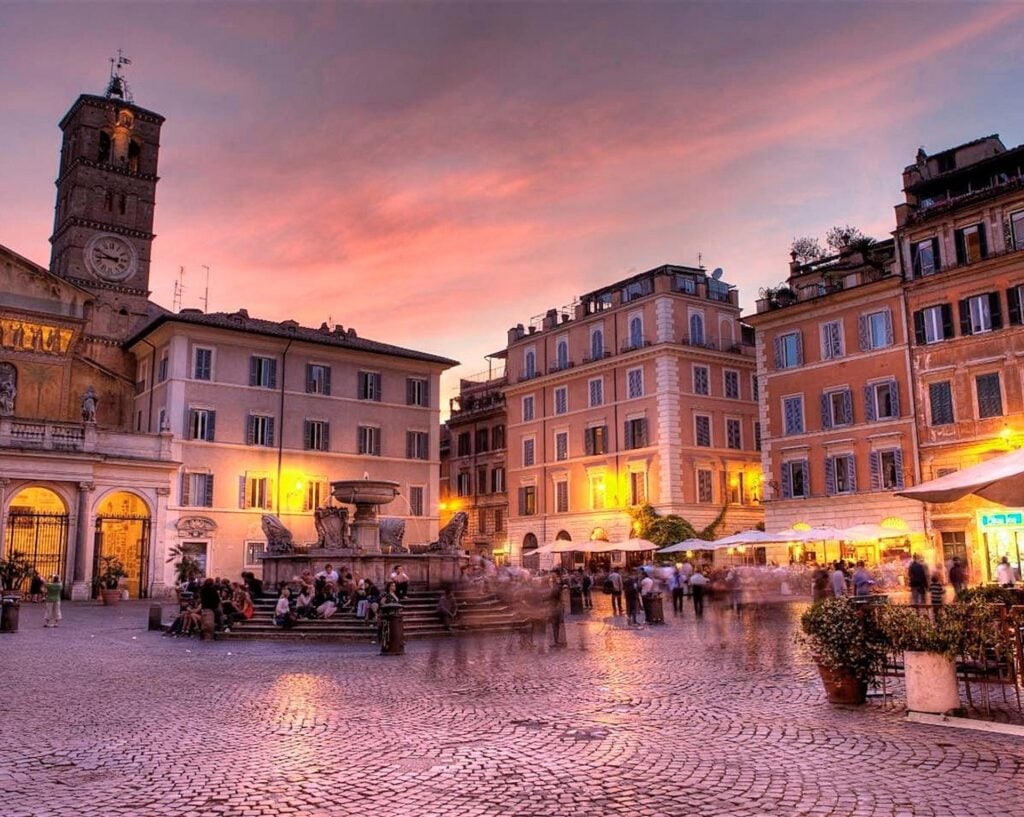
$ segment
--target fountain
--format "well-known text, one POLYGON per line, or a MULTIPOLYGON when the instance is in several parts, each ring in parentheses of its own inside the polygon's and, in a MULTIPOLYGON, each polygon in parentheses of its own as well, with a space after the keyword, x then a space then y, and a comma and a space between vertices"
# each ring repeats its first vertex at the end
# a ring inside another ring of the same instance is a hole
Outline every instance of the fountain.
POLYGON ((400 546, 395 547, 395 534, 400 543, 405 520, 392 520, 388 532, 392 550, 386 554, 381 545, 381 520, 378 516, 379 509, 399 496, 399 482, 366 478, 341 480, 330 482, 332 497, 343 506, 329 505, 315 510, 314 517, 319 540, 306 546, 293 546, 291 534, 276 517, 264 515, 264 530, 268 538, 268 549, 262 560, 264 582, 268 589, 275 588, 280 581, 287 581, 309 569, 315 573, 330 563, 342 574, 349 569, 358 578, 369 578, 382 587, 395 564, 401 563, 413 582, 433 589, 458 580, 465 557, 460 545, 465 525, 460 526, 455 537, 447 528, 431 546, 423 545, 418 552, 410 553, 400 546), (354 506, 355 512, 349 521, 349 508, 344 506, 354 506))

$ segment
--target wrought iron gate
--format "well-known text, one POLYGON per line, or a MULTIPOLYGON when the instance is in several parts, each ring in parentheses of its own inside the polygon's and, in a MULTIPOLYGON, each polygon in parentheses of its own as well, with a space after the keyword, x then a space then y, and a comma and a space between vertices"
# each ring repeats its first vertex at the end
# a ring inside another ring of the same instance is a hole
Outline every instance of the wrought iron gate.
POLYGON ((35 570, 45 579, 55 574, 60 575, 66 587, 70 585, 65 574, 67 562, 68 532, 68 515, 59 513, 41 513, 17 511, 10 511, 7 520, 7 532, 4 555, 8 556, 16 552, 21 554, 33 564, 35 570))
POLYGON ((151 519, 147 516, 125 515, 96 516, 93 576, 98 576, 102 568, 102 556, 113 556, 122 562, 128 574, 126 581, 130 596, 138 598, 148 597, 149 583, 149 564, 151 519))

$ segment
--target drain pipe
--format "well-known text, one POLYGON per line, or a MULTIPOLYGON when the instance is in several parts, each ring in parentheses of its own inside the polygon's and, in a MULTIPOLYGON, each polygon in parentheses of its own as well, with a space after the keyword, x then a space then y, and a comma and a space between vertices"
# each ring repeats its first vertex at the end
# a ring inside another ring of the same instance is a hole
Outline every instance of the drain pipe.
POLYGON ((290 337, 282 354, 282 361, 279 398, 277 457, 276 482, 276 496, 275 509, 279 516, 282 512, 280 500, 281 494, 281 477, 283 452, 284 422, 285 388, 287 359, 287 355, 294 339, 290 337))
POLYGON ((157 351, 155 346, 148 340, 144 338, 140 340, 152 350, 149 384, 149 402, 147 416, 147 432, 152 432, 152 411, 153 407, 155 390, 156 358, 157 351))

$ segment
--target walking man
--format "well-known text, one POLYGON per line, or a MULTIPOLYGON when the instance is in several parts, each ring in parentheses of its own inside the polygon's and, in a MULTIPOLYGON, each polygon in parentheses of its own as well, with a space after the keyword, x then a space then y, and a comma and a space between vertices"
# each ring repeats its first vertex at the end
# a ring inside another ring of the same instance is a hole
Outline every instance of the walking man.
POLYGON ((689 577, 689 585, 691 589, 693 600, 695 616, 702 617, 704 610, 704 597, 707 583, 708 583, 707 577, 700 571, 696 571, 689 577))
POLYGON ((928 603, 928 589, 929 581, 928 572, 919 553, 914 555, 908 569, 908 582, 911 593, 911 604, 916 605, 923 605, 928 603))
POLYGON ((607 580, 610 584, 611 590, 611 597, 613 616, 621 616, 623 612, 622 604, 623 582, 621 575, 614 567, 608 575, 607 580))

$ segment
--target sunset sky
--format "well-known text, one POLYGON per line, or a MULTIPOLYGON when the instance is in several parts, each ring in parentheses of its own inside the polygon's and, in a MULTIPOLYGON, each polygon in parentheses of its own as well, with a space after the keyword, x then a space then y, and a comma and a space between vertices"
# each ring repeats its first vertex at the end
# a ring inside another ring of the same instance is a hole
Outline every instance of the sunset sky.
POLYGON ((169 307, 178 266, 186 266, 184 306, 197 306, 205 264, 211 266, 210 307, 317 325, 326 320, 354 327, 362 335, 461 359, 456 376, 486 369, 485 354, 504 347, 506 328, 631 273, 668 262, 722 267, 749 311, 760 288, 785 278, 791 238, 848 222, 879 238, 891 231, 902 169, 922 145, 929 153, 993 132, 1011 146, 1024 142, 1024 5, 721 2, 701 4, 304 4, 0 4, 0 105, 4 118, 0 171, 0 244, 47 264, 59 143, 58 121, 80 92, 103 93, 110 55, 120 48, 133 60, 126 72, 137 104, 164 114, 152 280, 153 299, 169 307))

